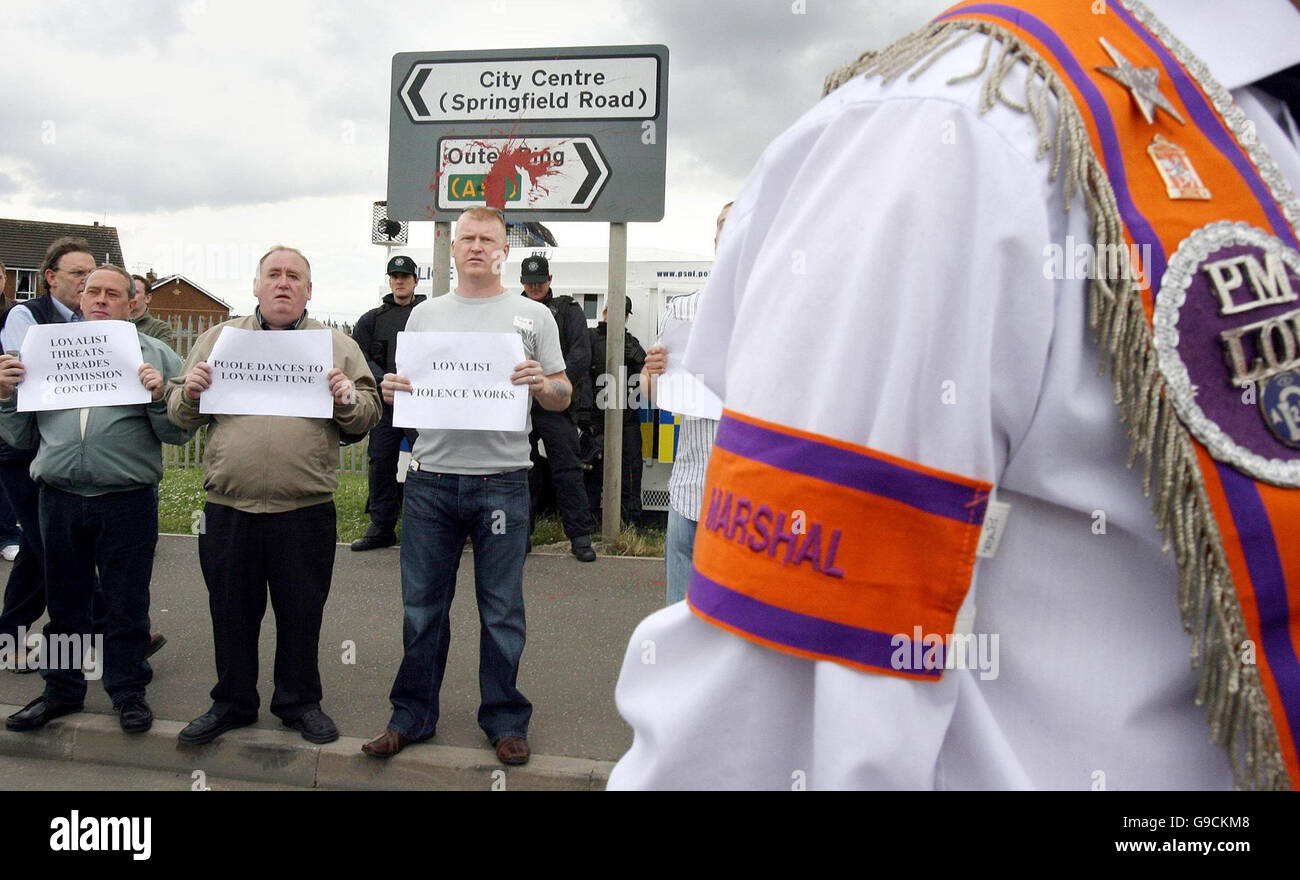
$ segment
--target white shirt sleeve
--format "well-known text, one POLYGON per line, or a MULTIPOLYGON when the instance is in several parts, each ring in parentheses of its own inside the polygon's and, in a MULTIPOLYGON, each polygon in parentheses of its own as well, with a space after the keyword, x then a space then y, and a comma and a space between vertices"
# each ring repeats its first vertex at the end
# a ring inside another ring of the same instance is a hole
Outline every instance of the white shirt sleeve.
POLYGON ((4 329, 0 333, 0 344, 6 352, 20 350, 22 343, 29 328, 37 323, 32 313, 25 305, 19 304, 10 311, 5 321, 4 329))
MULTIPOLYGON (((971 478, 995 482, 1033 416, 1053 331, 1055 291, 1044 267, 1044 248, 1052 239, 1046 167, 1034 159, 1031 130, 1016 144, 962 100, 853 101, 854 87, 845 87, 772 145, 733 209, 699 310, 686 361, 737 412, 848 442, 971 478)), ((751 643, 695 617, 681 603, 650 616, 633 635, 617 690, 618 707, 635 731, 635 743, 611 775, 610 788, 931 788, 941 784, 940 754, 962 692, 971 694, 963 711, 976 740, 987 721, 967 670, 948 670, 940 682, 919 682, 796 657, 751 643)), ((1011 788, 1028 784, 1013 755, 984 755, 988 785, 1011 788)))

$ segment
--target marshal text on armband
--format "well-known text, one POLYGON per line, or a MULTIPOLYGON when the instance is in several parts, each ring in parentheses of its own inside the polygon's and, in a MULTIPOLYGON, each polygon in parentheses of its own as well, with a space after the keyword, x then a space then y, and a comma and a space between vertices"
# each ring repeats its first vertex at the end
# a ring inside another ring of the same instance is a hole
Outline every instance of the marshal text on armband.
POLYGON ((839 528, 829 528, 818 521, 806 521, 790 512, 778 510, 765 503, 756 503, 751 498, 712 487, 704 524, 706 531, 717 533, 727 540, 737 542, 754 554, 764 554, 775 561, 780 553, 781 564, 797 566, 808 564, 812 570, 829 577, 844 578, 845 572, 835 564, 842 534, 839 528))

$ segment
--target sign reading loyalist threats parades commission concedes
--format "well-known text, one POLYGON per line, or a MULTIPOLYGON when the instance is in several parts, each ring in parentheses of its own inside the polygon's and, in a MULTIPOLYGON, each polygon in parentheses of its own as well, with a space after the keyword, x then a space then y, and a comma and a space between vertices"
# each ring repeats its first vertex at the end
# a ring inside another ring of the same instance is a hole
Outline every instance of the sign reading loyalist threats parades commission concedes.
POLYGON ((662 220, 666 163, 668 49, 661 45, 609 47, 547 48, 469 52, 400 53, 394 56, 391 93, 388 216, 402 220, 453 220, 466 207, 485 204, 504 209, 511 219, 618 222, 662 220))
POLYGON ((37 325, 29 327, 19 352, 27 375, 17 389, 17 409, 21 412, 146 403, 152 398, 140 381, 138 371, 143 362, 137 328, 128 321, 107 320, 103 321, 37 325))

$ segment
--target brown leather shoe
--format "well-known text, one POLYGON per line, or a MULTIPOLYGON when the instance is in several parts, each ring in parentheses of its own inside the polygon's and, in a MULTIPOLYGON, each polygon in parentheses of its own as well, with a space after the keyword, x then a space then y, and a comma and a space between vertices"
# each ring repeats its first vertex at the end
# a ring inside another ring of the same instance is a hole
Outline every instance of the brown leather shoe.
POLYGON ((497 740, 495 746, 497 759, 507 765, 522 765, 527 763, 531 754, 529 744, 525 738, 517 736, 504 736, 497 740))
POLYGON ((407 738, 395 730, 387 729, 378 737, 362 745, 362 751, 367 754, 379 758, 389 758, 401 751, 408 743, 407 738))

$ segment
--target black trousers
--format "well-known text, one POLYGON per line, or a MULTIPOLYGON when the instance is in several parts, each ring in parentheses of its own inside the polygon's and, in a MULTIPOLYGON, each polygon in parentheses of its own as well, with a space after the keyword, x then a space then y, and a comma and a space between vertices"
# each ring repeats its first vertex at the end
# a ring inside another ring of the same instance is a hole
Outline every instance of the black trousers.
POLYGON ((381 424, 370 430, 368 451, 369 463, 368 479, 369 492, 366 510, 372 523, 383 528, 393 528, 397 522, 401 512, 403 496, 403 484, 397 482, 396 472, 401 442, 405 433, 404 429, 381 424))
POLYGON ((336 513, 333 501, 282 513, 254 514, 210 502, 205 505, 205 526, 199 537, 200 564, 209 593, 218 680, 211 693, 215 713, 251 717, 258 712, 258 640, 269 594, 277 631, 271 713, 290 721, 319 706, 322 696, 318 659, 318 645, 324 606, 330 590, 336 545, 336 513))
MULTIPOLYGON (((3 606, 0 610, 0 633, 14 638, 20 626, 28 628, 43 615, 46 609, 46 588, 43 558, 44 554, 39 509, 39 486, 29 477, 30 462, 0 464, 0 487, 5 493, 22 529, 19 553, 15 559, 4 592, 3 606)), ((107 619, 107 606, 96 578, 94 588, 92 613, 95 633, 104 633, 107 619)))
MULTIPOLYGON (((95 496, 79 496, 47 485, 41 488, 39 506, 44 541, 50 618, 45 628, 47 656, 55 644, 76 645, 83 651, 93 627, 94 595, 100 592, 108 609, 101 657, 103 685, 116 706, 131 696, 143 696, 153 674, 146 657, 150 643, 150 585, 158 533, 158 502, 154 485, 95 496)), ((64 659, 43 671, 46 696, 58 702, 82 703, 87 687, 81 664, 64 659)))
POLYGON ((553 412, 534 406, 532 410, 531 452, 534 465, 530 473, 530 488, 533 501, 533 512, 537 512, 547 470, 554 488, 555 500, 566 536, 570 538, 591 534, 594 526, 585 488, 579 456, 577 426, 569 412, 553 412), (538 452, 538 439, 545 445, 546 458, 542 459, 538 452))
MULTIPOLYGON (((642 514, 641 487, 643 469, 642 440, 639 421, 624 419, 622 426, 622 468, 620 510, 623 525, 640 524, 642 514)), ((603 473, 603 452, 592 459, 591 468, 584 475, 591 508, 594 514, 602 513, 603 473)), ((603 437, 598 436, 597 440, 603 448, 603 437)))

